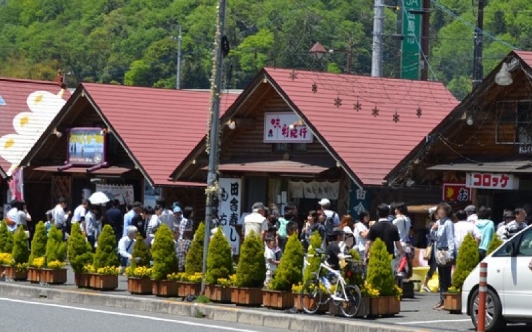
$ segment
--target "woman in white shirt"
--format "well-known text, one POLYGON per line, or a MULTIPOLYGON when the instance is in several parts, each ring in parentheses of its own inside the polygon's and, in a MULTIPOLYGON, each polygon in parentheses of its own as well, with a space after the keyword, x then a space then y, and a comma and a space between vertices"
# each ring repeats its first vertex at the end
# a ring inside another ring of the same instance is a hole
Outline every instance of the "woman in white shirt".
POLYGON ((165 208, 161 205, 156 205, 154 209, 154 213, 149 220, 146 232, 146 236, 149 237, 153 237, 156 231, 160 226, 162 222, 160 218, 165 208))
POLYGON ((359 253, 362 260, 365 256, 366 237, 369 231, 369 227, 370 217, 368 213, 363 210, 359 215, 360 220, 355 223, 354 227, 355 247, 354 247, 359 253))

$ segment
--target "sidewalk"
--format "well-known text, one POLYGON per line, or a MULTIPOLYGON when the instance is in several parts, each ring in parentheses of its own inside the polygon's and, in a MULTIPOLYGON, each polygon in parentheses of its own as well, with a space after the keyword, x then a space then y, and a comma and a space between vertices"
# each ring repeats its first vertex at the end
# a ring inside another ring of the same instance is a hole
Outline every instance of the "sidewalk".
MULTIPOLYGON (((138 296, 132 295, 123 290, 104 292, 77 289, 72 283, 61 286, 55 286, 32 284, 25 282, 0 282, 0 294, 6 297, 45 298, 52 301, 89 305, 94 305, 111 307, 192 317, 203 317, 216 321, 222 321, 294 331, 317 332, 327 331, 350 332, 383 332, 402 331, 419 332, 431 331, 427 329, 415 329, 392 324, 387 325, 364 319, 348 319, 323 315, 316 315, 292 314, 261 308, 254 309, 237 307, 232 305, 200 304, 184 302, 180 299, 164 299, 153 296, 138 296)), ((127 284, 126 277, 120 277, 120 288, 127 284)), ((73 275, 69 275, 69 281, 73 281, 73 275)))

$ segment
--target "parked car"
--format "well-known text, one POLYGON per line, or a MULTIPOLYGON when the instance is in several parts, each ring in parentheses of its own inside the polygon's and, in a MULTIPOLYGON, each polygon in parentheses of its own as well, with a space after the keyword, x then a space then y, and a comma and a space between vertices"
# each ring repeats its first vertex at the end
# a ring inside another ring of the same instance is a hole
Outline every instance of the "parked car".
MULTIPOLYGON (((532 272, 528 267, 532 257, 532 226, 529 226, 504 243, 497 249, 483 260, 487 263, 487 273, 488 291, 486 297, 486 321, 485 332, 491 332, 504 331, 506 323, 523 323, 532 324, 532 310, 529 309, 532 302, 532 272)), ((462 313, 470 315, 473 323, 477 328, 478 304, 479 264, 472 272, 465 281, 462 290, 462 313)))

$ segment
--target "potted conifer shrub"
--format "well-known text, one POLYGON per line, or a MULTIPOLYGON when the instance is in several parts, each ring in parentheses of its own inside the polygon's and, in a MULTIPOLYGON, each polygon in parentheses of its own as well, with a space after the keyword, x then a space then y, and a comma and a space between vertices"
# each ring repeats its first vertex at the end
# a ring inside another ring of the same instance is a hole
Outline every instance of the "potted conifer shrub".
POLYGON ((105 225, 97 240, 98 246, 93 260, 94 271, 90 277, 90 287, 94 289, 103 290, 115 290, 118 286, 118 276, 120 271, 119 266, 119 261, 116 249, 116 241, 114 231, 110 225, 105 225))
POLYGON ((37 223, 31 244, 31 250, 28 263, 29 264, 28 271, 28 281, 35 283, 39 283, 41 280, 41 269, 45 264, 46 245, 47 243, 46 229, 44 223, 41 221, 37 223))
POLYGON ((46 259, 46 266, 42 268, 40 273, 41 281, 50 284, 64 284, 67 280, 67 273, 65 260, 66 260, 67 243, 63 241, 62 231, 58 229, 53 224, 49 231, 48 236, 45 255, 46 259))
POLYGON ((503 242, 496 233, 494 233, 491 240, 490 241, 486 254, 486 257, 498 248, 503 244, 503 242))
POLYGON ((266 268, 264 254, 264 245, 258 235, 252 231, 245 239, 241 248, 241 253, 236 273, 235 287, 231 287, 231 302, 238 305, 259 306, 262 304, 262 289, 266 274, 266 268))
POLYGON ((185 268, 186 280, 182 280, 180 283, 184 290, 185 296, 190 295, 199 295, 201 290, 201 277, 198 282, 197 273, 201 275, 203 267, 203 245, 205 233, 205 227, 203 222, 199 224, 199 225, 194 235, 194 237, 186 257, 185 268))
POLYGON ((71 230, 71 234, 68 240, 68 256, 69 262, 74 272, 75 280, 75 285, 80 288, 88 288, 90 285, 90 275, 85 271, 84 267, 93 261, 93 255, 91 246, 86 240, 81 230, 81 227, 79 223, 73 223, 71 230))
POLYGON ((147 295, 152 293, 152 288, 150 262, 151 259, 149 249, 140 234, 138 234, 133 248, 131 264, 126 270, 126 274, 128 277, 128 291, 133 294, 142 294, 147 295))
POLYGON ((378 297, 370 298, 370 306, 369 315, 374 316, 390 316, 400 313, 400 299, 402 290, 395 284, 393 271, 391 265, 392 256, 388 252, 385 244, 382 240, 378 238, 373 243, 370 250, 368 269, 366 282, 370 288, 378 292, 378 297))
POLYGON ((171 230, 164 224, 156 231, 154 242, 151 251, 153 261, 152 274, 152 293, 157 296, 164 297, 177 297, 177 286, 176 282, 168 279, 168 276, 178 271, 178 263, 175 250, 175 244, 171 230))
POLYGON ((11 256, 13 245, 13 234, 9 232, 6 222, 2 221, 0 224, 0 253, 9 254, 9 260, 7 255, 3 255, 3 259, 0 265, 0 276, 4 273, 6 267, 11 265, 11 256))
POLYGON ((455 267, 452 277, 452 285, 444 295, 444 309, 448 310, 452 313, 461 312, 461 289, 465 280, 479 262, 479 255, 477 243, 471 234, 467 234, 464 239, 459 249, 455 267))
POLYGON ((217 232, 214 235, 209 244, 209 248, 207 256, 207 262, 206 283, 205 294, 211 301, 225 303, 230 303, 231 299, 231 291, 228 286, 229 277, 233 274, 233 267, 231 247, 229 242, 225 236, 221 227, 219 227, 217 232))
POLYGON ((298 234, 293 234, 289 238, 279 265, 271 281, 263 291, 263 306, 276 309, 281 309, 292 308, 294 304, 294 299, 292 291, 291 292, 292 285, 297 284, 302 282, 302 275, 304 250, 302 245, 298 238, 298 234))
POLYGON ((18 227, 13 236, 12 262, 10 266, 6 267, 5 270, 6 277, 18 281, 26 281, 27 279, 28 260, 30 255, 28 247, 28 239, 26 233, 22 227, 18 227))

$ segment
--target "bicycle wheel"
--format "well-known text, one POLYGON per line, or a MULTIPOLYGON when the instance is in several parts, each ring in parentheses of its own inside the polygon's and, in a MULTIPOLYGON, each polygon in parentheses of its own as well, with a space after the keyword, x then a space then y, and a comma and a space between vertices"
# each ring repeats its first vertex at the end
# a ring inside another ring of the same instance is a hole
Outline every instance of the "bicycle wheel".
POLYGON ((322 295, 322 291, 319 286, 320 286, 320 280, 309 280, 303 286, 300 294, 301 302, 301 306, 304 312, 308 314, 313 314, 317 312, 321 304, 322 295))
POLYGON ((342 314, 346 317, 350 318, 355 316, 358 312, 361 304, 362 298, 361 293, 358 287, 354 285, 347 285, 345 288, 345 292, 347 297, 347 301, 340 303, 339 307, 342 314))

